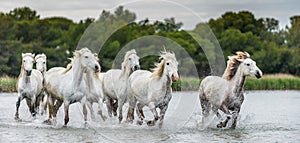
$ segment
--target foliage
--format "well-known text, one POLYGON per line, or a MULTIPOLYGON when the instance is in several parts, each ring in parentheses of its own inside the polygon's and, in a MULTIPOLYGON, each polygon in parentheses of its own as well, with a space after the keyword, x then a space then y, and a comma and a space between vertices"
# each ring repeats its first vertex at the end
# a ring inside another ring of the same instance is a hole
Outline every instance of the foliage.
MULTIPOLYGON (((77 23, 69 19, 62 17, 41 18, 36 11, 26 7, 17 8, 7 13, 0 13, 0 76, 7 75, 17 77, 20 67, 21 52, 47 53, 48 62, 48 69, 55 66, 65 66, 69 61, 66 59, 72 56, 72 52, 78 47, 87 46, 92 49, 97 49, 101 46, 101 52, 99 53, 100 63, 104 72, 112 67, 114 58, 122 48, 128 46, 129 43, 143 37, 152 36, 157 36, 166 37, 185 49, 193 59, 193 64, 183 56, 179 56, 184 65, 195 64, 200 78, 210 74, 210 66, 207 59, 213 57, 217 43, 210 39, 215 36, 210 34, 210 27, 216 37, 223 51, 225 58, 237 51, 246 51, 250 53, 252 58, 256 61, 258 66, 262 69, 264 73, 288 73, 300 76, 300 16, 293 16, 290 18, 291 22, 291 26, 284 29, 279 29, 279 21, 273 18, 256 18, 250 11, 230 12, 226 12, 220 18, 208 20, 208 23, 201 23, 197 24, 194 30, 188 31, 181 30, 182 22, 176 22, 174 18, 167 18, 162 21, 151 21, 147 19, 136 21, 136 14, 120 6, 113 13, 103 10, 98 19, 87 18, 77 23), (208 52, 205 54, 201 48, 208 47, 208 52), (87 31, 86 28, 93 29, 87 31), (108 35, 109 39, 105 39, 108 35)), ((142 69, 149 69, 153 67, 153 63, 158 58, 154 56, 150 56, 141 58, 142 69)), ((153 43, 138 43, 142 50, 151 47, 160 47, 165 44, 161 42, 153 43)), ((183 69, 181 75, 190 75, 191 69, 183 69)), ((143 50, 146 53, 151 51, 143 50)), ((189 84, 184 82, 180 84, 189 84)))

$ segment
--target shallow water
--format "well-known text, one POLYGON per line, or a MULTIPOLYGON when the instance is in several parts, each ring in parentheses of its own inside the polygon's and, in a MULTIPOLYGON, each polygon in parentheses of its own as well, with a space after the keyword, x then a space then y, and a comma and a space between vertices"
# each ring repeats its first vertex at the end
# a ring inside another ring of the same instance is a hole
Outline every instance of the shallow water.
MULTIPOLYGON (((25 100, 21 103, 20 114, 21 122, 14 121, 16 94, 0 94, 0 142, 94 142, 186 142, 300 142, 300 116, 299 112, 300 106, 300 91, 251 91, 246 93, 245 101, 242 107, 237 127, 235 130, 227 129, 219 129, 214 126, 219 121, 215 118, 209 126, 203 130, 198 126, 201 119, 200 104, 197 96, 197 92, 180 92, 174 93, 173 97, 166 115, 164 125, 162 129, 155 127, 149 127, 144 124, 140 126, 124 123, 119 124, 116 117, 110 118, 104 123, 98 115, 95 121, 88 120, 88 124, 84 125, 81 105, 76 103, 70 106, 70 121, 67 127, 63 127, 63 108, 59 109, 57 120, 57 126, 51 126, 41 123, 47 118, 46 115, 37 117, 37 119, 31 119, 25 100)), ((147 108, 145 108, 146 118, 149 119, 153 117, 147 108)), ((94 105, 95 110, 98 108, 94 105)))

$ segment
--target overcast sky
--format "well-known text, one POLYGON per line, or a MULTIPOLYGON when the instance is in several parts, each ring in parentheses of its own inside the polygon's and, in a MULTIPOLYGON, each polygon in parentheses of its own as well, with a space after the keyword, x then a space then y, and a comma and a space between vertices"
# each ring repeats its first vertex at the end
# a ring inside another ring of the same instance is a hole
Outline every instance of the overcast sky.
POLYGON ((227 11, 236 11, 247 10, 253 12, 256 18, 265 17, 271 17, 280 21, 280 26, 281 28, 290 23, 289 18, 295 15, 300 15, 300 0, 168 0, 170 1, 162 0, 90 0, 16 0, 0 0, 0 12, 7 12, 17 7, 27 6, 37 11, 41 17, 62 16, 73 20, 77 22, 88 17, 97 18, 103 9, 113 11, 117 6, 122 5, 126 8, 136 13, 139 21, 147 17, 153 20, 161 20, 165 18, 174 17, 178 21, 184 22, 184 29, 193 29, 198 22, 206 22, 211 18, 217 18, 227 11))

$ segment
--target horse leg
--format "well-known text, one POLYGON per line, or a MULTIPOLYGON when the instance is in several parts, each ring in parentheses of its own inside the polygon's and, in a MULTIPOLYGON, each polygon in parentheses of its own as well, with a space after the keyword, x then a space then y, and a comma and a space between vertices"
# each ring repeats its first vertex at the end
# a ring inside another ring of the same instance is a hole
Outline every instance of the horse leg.
MULTIPOLYGON (((86 108, 86 104, 81 105, 83 106, 83 115, 84 115, 84 120, 86 125, 87 124, 87 108, 86 108)), ((65 120, 65 125, 66 125, 66 120, 65 120)), ((69 117, 68 117, 68 120, 69 120, 69 117)), ((94 115, 94 112, 93 112, 94 115)), ((68 115, 68 116, 70 116, 68 115)), ((68 122, 68 121, 67 122, 68 122)))
MULTIPOLYGON (((114 102, 114 100, 111 100, 112 110, 113 115, 116 116, 117 116, 118 102, 117 98, 114 102)), ((123 102, 123 104, 124 104, 124 103, 123 102)))
POLYGON ((159 124, 159 128, 161 128, 163 124, 163 120, 165 115, 165 113, 168 107, 168 104, 166 105, 158 107, 160 108, 160 115, 159 124))
POLYGON ((231 118, 230 114, 231 114, 228 109, 226 105, 224 104, 222 104, 220 109, 226 114, 227 114, 227 116, 225 120, 225 121, 221 122, 216 126, 219 128, 226 127, 228 122, 231 118))
POLYGON ((42 116, 46 111, 46 106, 47 108, 46 104, 47 100, 47 96, 44 90, 41 95, 39 96, 41 96, 39 102, 39 111, 42 116))
POLYGON ((142 125, 143 123, 143 119, 145 118, 142 108, 145 106, 140 103, 137 103, 137 107, 136 112, 139 118, 140 118, 137 122, 138 125, 142 125))
POLYGON ((128 122, 132 123, 134 119, 134 110, 136 103, 137 102, 135 97, 131 95, 129 96, 128 97, 129 106, 128 109, 126 122, 128 122))
POLYGON ((55 111, 54 110, 54 100, 50 94, 48 94, 47 97, 46 103, 48 107, 48 113, 49 111, 48 118, 48 119, 44 121, 44 123, 49 124, 49 125, 53 123, 51 121, 55 111))
POLYGON ((154 119, 147 122, 147 125, 150 126, 154 126, 156 122, 159 118, 158 113, 156 110, 156 108, 153 102, 152 101, 149 105, 149 109, 150 107, 152 114, 153 112, 154 118, 154 119))
POLYGON ((35 118, 35 111, 34 113, 35 110, 33 104, 32 105, 33 100, 31 99, 26 98, 26 102, 30 112, 33 118, 34 116, 35 118))
POLYGON ((97 112, 101 117, 104 122, 107 118, 108 117, 104 116, 102 111, 103 103, 102 99, 99 99, 98 102, 98 112, 97 112))
POLYGON ((233 129, 235 129, 237 123, 237 119, 240 111, 240 107, 236 107, 232 115, 233 119, 231 127, 233 129))
POLYGON ((106 102, 105 100, 108 113, 108 116, 111 117, 112 117, 112 109, 113 101, 110 97, 106 96, 105 98, 106 102))
POLYGON ((204 94, 201 94, 200 97, 200 102, 202 110, 202 116, 203 114, 202 120, 202 124, 206 123, 205 122, 205 119, 209 116, 211 109, 211 105, 207 99, 206 98, 204 94))
POLYGON ((90 111, 92 121, 93 120, 94 122, 95 118, 94 111, 92 105, 93 107, 93 103, 88 101, 87 104, 88 107, 90 111))
POLYGON ((53 107, 53 113, 52 111, 53 115, 52 113, 53 117, 53 121, 55 125, 56 123, 56 119, 57 113, 59 109, 63 102, 58 100, 57 99, 53 107))
POLYGON ((64 126, 67 126, 67 124, 69 121, 69 104, 71 104, 67 101, 65 101, 64 104, 65 117, 64 120, 64 126))
POLYGON ((35 94, 31 100, 31 113, 34 118, 36 117, 37 111, 36 110, 37 106, 36 101, 37 103, 37 96, 36 98, 35 94))
POLYGON ((218 107, 214 106, 213 105, 212 110, 216 115, 218 118, 219 119, 221 119, 221 116, 219 112, 218 111, 218 107))
POLYGON ((19 95, 16 103, 16 107, 15 120, 20 120, 19 115, 19 110, 20 104, 23 98, 19 95))
POLYGON ((125 99, 120 98, 118 101, 118 105, 119 117, 119 122, 120 124, 123 118, 123 115, 122 108, 124 104, 125 100, 125 99))
POLYGON ((51 120, 53 115, 53 108, 54 104, 53 106, 54 102, 53 104, 53 98, 52 97, 48 95, 47 98, 46 105, 47 103, 48 109, 48 113, 49 111, 48 118, 48 119, 43 122, 50 125, 51 124, 51 120))

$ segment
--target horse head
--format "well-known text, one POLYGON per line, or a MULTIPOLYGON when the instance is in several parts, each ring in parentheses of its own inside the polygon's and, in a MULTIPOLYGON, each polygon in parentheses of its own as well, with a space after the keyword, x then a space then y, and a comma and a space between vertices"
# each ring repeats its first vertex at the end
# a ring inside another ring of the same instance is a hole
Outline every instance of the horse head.
POLYGON ((46 72, 47 68, 46 63, 47 62, 46 59, 47 59, 45 54, 43 53, 44 54, 39 54, 35 56, 36 65, 36 69, 40 71, 42 73, 46 72))
POLYGON ((99 63, 98 62, 98 58, 87 48, 83 48, 83 49, 76 51, 75 52, 75 58, 79 58, 80 60, 81 66, 85 69, 90 69, 96 72, 99 72, 101 68, 99 63))
POLYGON ((124 57, 124 62, 122 63, 122 67, 126 67, 126 66, 130 67, 131 71, 135 71, 139 69, 140 69, 139 61, 139 57, 138 57, 136 52, 135 49, 133 49, 127 52, 126 53, 124 57))
POLYGON ((26 72, 26 76, 30 76, 32 71, 33 65, 35 61, 34 58, 35 55, 31 53, 22 53, 22 67, 25 71, 26 72))
POLYGON ((165 51, 161 53, 161 55, 160 60, 161 58, 161 64, 163 64, 164 70, 168 77, 174 81, 177 81, 179 79, 178 70, 178 63, 177 61, 174 53, 170 53, 170 52, 165 51))
POLYGON ((241 62, 240 67, 243 73, 243 75, 248 76, 254 77, 258 78, 258 79, 262 77, 262 72, 257 66, 255 60, 254 62, 251 58, 248 58, 244 59, 239 59, 237 60, 241 62))

